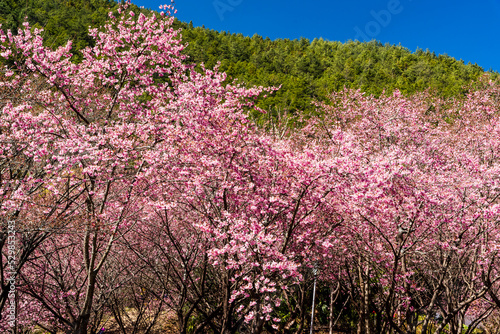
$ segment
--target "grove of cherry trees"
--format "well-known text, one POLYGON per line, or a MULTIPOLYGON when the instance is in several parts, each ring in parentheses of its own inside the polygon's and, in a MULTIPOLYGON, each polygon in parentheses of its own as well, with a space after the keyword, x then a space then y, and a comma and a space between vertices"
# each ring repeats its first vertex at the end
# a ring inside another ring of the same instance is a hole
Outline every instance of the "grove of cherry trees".
POLYGON ((43 45, 43 32, 26 24, 19 32, 0 31, 0 57, 5 65, 0 76, 0 252, 0 327, 2 332, 25 333, 103 333, 308 333, 314 278, 319 286, 316 302, 316 324, 353 330, 359 333, 471 333, 478 328, 493 334, 500 315, 500 145, 500 84, 486 77, 470 86, 468 96, 443 100, 431 91, 403 97, 398 91, 375 98, 351 89, 332 94, 329 101, 316 103, 316 114, 297 118, 293 129, 281 118, 257 125, 250 116, 256 101, 279 88, 249 87, 228 81, 224 73, 201 66, 201 71, 185 64, 181 31, 173 30, 173 7, 161 6, 165 12, 136 15, 124 4, 101 29, 89 29, 96 46, 83 50, 81 60, 74 61, 70 43, 55 50, 43 45), (8 232, 14 221, 15 233, 8 232))

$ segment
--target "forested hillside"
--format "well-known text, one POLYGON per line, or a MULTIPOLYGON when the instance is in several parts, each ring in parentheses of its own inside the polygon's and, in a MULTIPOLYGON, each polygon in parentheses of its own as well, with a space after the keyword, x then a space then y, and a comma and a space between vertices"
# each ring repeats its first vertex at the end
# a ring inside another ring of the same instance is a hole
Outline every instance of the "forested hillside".
MULTIPOLYGON (((257 35, 251 37, 206 29, 182 22, 176 21, 174 26, 183 29, 182 38, 188 45, 184 52, 190 57, 187 61, 198 64, 203 63, 211 68, 221 61, 221 69, 229 75, 230 79, 237 79, 251 85, 276 86, 282 85, 281 90, 264 100, 260 101, 258 105, 272 112, 283 111, 312 111, 311 101, 315 99, 324 100, 330 92, 340 90, 344 87, 355 88, 379 96, 383 91, 390 92, 397 88, 406 95, 429 88, 437 90, 439 95, 447 97, 463 94, 465 85, 479 77, 485 71, 477 64, 467 64, 445 55, 437 55, 433 52, 420 50, 413 53, 402 46, 384 45, 375 41, 364 43, 353 41, 345 43, 317 39, 310 41, 304 38, 298 40, 278 39, 273 41, 257 35)), ((20 26, 26 17, 33 26, 45 28, 45 44, 53 47, 64 44, 69 38, 74 41, 73 47, 75 52, 92 42, 87 33, 88 26, 99 26, 103 24, 110 9, 116 9, 117 3, 111 0, 0 0, 0 21, 4 28, 13 29, 20 26)), ((498 73, 492 73, 496 78, 498 73)))
POLYGON ((99 26, 104 23, 111 8, 116 7, 116 2, 112 0, 0 0, 0 22, 4 31, 8 29, 15 31, 22 25, 26 18, 33 27, 44 28, 45 32, 44 39, 46 45, 54 47, 62 45, 69 39, 73 40, 73 47, 76 51, 89 45, 92 41, 88 34, 88 26, 99 26))
POLYGON ((296 110, 308 110, 311 98, 323 99, 328 93, 340 90, 344 87, 357 88, 377 96, 384 91, 390 92, 397 88, 403 92, 409 94, 429 88, 436 89, 444 96, 452 96, 463 93, 462 87, 469 82, 478 78, 484 71, 479 65, 466 65, 448 56, 436 55, 432 52, 419 50, 414 53, 401 46, 385 45, 375 41, 367 43, 355 42, 342 43, 316 39, 311 42, 305 38, 298 40, 279 39, 274 41, 255 35, 251 38, 236 34, 221 33, 201 28, 184 29, 183 37, 190 43, 187 52, 195 63, 204 62, 212 67, 217 61, 222 61, 222 69, 235 78, 257 85, 283 85, 281 90, 270 103, 283 109, 296 110))

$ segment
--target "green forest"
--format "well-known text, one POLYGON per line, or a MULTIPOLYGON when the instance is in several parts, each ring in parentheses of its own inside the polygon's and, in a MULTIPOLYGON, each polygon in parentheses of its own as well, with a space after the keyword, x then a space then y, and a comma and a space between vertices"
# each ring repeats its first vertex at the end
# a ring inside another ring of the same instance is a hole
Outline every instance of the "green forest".
MULTIPOLYGON (((259 102, 258 106, 275 115, 279 113, 297 114, 308 113, 314 111, 313 100, 324 101, 328 95, 345 87, 359 89, 364 92, 378 96, 384 92, 389 93, 396 89, 407 95, 428 89, 434 90, 441 97, 451 97, 465 94, 467 85, 486 72, 476 64, 466 64, 446 55, 438 55, 428 50, 411 51, 403 46, 384 44, 376 41, 366 42, 351 41, 344 43, 319 39, 310 40, 303 38, 297 40, 281 39, 271 40, 258 35, 250 37, 228 32, 219 32, 176 20, 175 26, 182 29, 182 40, 189 45, 184 51, 189 57, 186 61, 197 64, 203 63, 210 68, 221 62, 220 69, 228 74, 228 80, 238 80, 248 85, 281 86, 280 90, 259 102)), ((54 47, 62 45, 69 39, 73 40, 74 53, 93 43, 87 32, 89 26, 98 27, 104 23, 110 10, 116 10, 118 3, 111 0, 0 0, 0 21, 3 30, 10 29, 14 32, 27 19, 32 27, 43 28, 46 45, 54 47)), ((498 78, 498 73, 490 72, 491 77, 498 78)), ((135 6, 134 11, 142 11, 135 6)))

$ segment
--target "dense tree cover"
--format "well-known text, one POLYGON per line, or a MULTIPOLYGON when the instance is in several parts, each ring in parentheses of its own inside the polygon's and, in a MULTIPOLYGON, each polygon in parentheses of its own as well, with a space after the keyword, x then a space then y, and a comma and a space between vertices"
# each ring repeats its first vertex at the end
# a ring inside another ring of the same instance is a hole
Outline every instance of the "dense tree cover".
MULTIPOLYGON (((183 39, 188 45, 184 53, 190 56, 185 62, 213 67, 217 62, 221 62, 221 69, 229 75, 229 80, 236 79, 249 85, 283 86, 274 96, 263 99, 257 104, 267 110, 276 118, 281 112, 312 111, 311 100, 325 100, 329 93, 347 88, 358 88, 365 92, 378 96, 384 91, 391 93, 395 88, 405 94, 410 94, 430 88, 438 91, 441 96, 456 96, 465 92, 463 87, 483 74, 484 70, 479 65, 465 64, 445 55, 437 55, 430 51, 417 50, 413 53, 402 46, 384 45, 375 41, 366 43, 354 42, 341 43, 317 39, 310 41, 304 38, 298 40, 278 39, 274 41, 257 35, 250 37, 211 30, 176 21, 174 26, 183 29, 183 39)), ((20 27, 25 18, 35 27, 44 27, 45 44, 54 47, 62 45, 69 39, 73 40, 73 52, 93 43, 87 34, 88 26, 99 26, 103 24, 110 9, 116 8, 116 2, 112 0, 0 0, 0 21, 6 29, 20 27)), ((141 10, 135 7, 136 14, 141 10)))
POLYGON ((222 62, 222 69, 233 77, 248 83, 260 85, 282 85, 282 90, 260 106, 272 106, 280 110, 311 110, 310 103, 312 99, 324 99, 329 93, 347 88, 358 88, 365 92, 378 96, 384 91, 391 93, 395 88, 406 94, 410 94, 428 89, 435 89, 442 96, 456 96, 465 92, 463 87, 484 73, 483 69, 477 65, 467 65, 448 56, 435 54, 429 51, 418 50, 413 53, 401 46, 383 44, 375 41, 364 43, 354 41, 343 43, 316 39, 311 42, 304 38, 297 40, 279 39, 272 41, 257 35, 251 37, 199 28, 183 30, 184 39, 190 44, 186 51, 195 63, 203 62, 212 67, 218 60, 222 62))
POLYGON ((53 47, 57 47, 64 44, 69 40, 73 41, 73 46, 75 50, 80 50, 89 45, 92 41, 88 34, 89 26, 102 26, 106 20, 108 13, 111 9, 116 7, 116 2, 112 0, 0 0, 0 22, 4 31, 8 29, 15 31, 27 20, 33 27, 44 28, 44 41, 46 45, 53 47))

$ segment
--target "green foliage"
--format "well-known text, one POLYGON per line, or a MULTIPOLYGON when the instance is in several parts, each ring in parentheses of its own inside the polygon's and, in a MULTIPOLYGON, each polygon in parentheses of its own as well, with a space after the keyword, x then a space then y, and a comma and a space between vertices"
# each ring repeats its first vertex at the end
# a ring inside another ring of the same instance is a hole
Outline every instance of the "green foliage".
POLYGON ((48 46, 55 47, 65 44, 70 38, 73 42, 73 48, 75 53, 87 46, 92 45, 92 40, 88 35, 88 30, 90 26, 94 27, 103 25, 107 19, 109 11, 116 9, 117 3, 112 0, 0 0, 0 22, 4 31, 9 29, 16 33, 18 29, 26 19, 32 27, 40 28, 44 28, 44 44, 48 46))
MULTIPOLYGON (((230 34, 226 32, 218 32, 178 22, 178 26, 183 28, 183 39, 189 43, 186 52, 193 63, 204 63, 210 67, 221 61, 221 68, 233 78, 251 85, 276 86, 282 85, 281 89, 272 97, 260 102, 259 106, 267 109, 271 106, 281 110, 311 112, 314 108, 311 104, 311 100, 324 100, 329 93, 345 88, 358 88, 365 92, 378 96, 384 92, 389 93, 396 89, 406 94, 411 94, 428 89, 435 90, 443 97, 463 95, 466 91, 466 86, 484 74, 484 70, 476 64, 467 64, 445 55, 437 56, 434 52, 419 50, 413 53, 404 47, 372 41, 367 43, 355 42, 342 43, 316 39, 311 42, 303 38, 299 40, 278 39, 274 41, 257 35, 246 37, 240 34, 230 34)), ((492 77, 498 78, 498 73, 491 73, 492 77)))
MULTIPOLYGON (((189 56, 188 62, 198 64, 203 63, 210 68, 221 62, 221 69, 229 75, 228 81, 237 80, 248 85, 281 86, 280 90, 269 97, 258 102, 258 106, 268 110, 282 110, 293 114, 314 112, 313 100, 325 100, 330 93, 345 88, 358 88, 365 92, 378 96, 384 92, 389 93, 396 89, 408 94, 428 89, 436 90, 443 97, 459 96, 466 92, 466 86, 484 73, 483 69, 475 64, 467 64, 445 55, 437 55, 433 52, 420 50, 413 53, 404 47, 372 41, 367 43, 351 42, 344 43, 315 39, 311 42, 303 37, 299 40, 279 39, 272 41, 257 35, 250 37, 211 30, 176 20, 175 27, 183 29, 182 38, 188 45, 184 52, 189 56)), ((100 26, 105 22, 108 12, 117 8, 114 0, 0 0, 0 21, 5 29, 17 29, 27 17, 31 25, 45 28, 45 44, 55 47, 64 44, 68 39, 72 39, 75 53, 93 42, 87 35, 88 26, 100 26)), ((490 73, 492 77, 498 78, 498 73, 490 73)))

